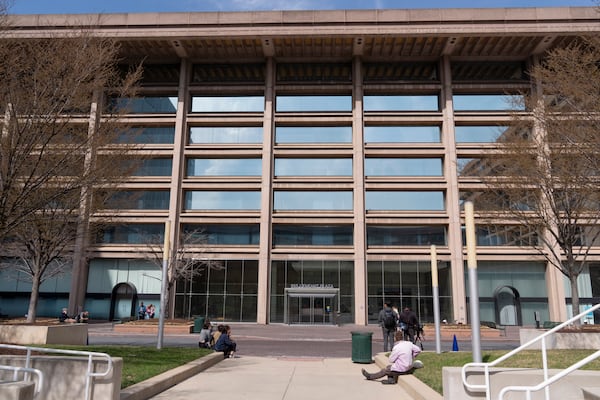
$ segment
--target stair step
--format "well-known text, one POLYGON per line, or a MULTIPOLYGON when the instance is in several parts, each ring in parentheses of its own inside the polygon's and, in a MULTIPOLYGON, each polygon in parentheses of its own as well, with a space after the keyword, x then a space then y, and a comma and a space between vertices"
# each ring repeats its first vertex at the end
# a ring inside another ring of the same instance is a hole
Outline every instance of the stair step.
POLYGON ((600 387, 583 387, 581 388, 583 395, 583 399, 586 400, 600 400, 600 387))

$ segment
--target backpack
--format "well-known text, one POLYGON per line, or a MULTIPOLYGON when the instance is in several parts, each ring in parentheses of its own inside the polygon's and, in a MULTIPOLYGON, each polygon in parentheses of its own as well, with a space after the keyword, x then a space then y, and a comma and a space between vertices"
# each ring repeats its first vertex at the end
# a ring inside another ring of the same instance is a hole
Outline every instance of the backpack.
POLYGON ((386 310, 385 315, 383 321, 383 325, 386 329, 391 330, 396 328, 397 323, 396 318, 391 310, 386 310))

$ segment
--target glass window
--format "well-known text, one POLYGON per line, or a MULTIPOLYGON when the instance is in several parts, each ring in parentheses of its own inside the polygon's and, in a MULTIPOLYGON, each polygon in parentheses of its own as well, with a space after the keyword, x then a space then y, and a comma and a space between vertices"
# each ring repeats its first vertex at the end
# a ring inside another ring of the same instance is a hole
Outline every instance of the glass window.
POLYGON ((172 168, 172 159, 168 158, 154 158, 150 159, 140 160, 140 166, 133 172, 132 176, 171 176, 172 168))
POLYGON ((279 95, 276 100, 276 112, 324 112, 347 111, 352 111, 352 97, 349 95, 319 95, 312 96, 310 95, 299 96, 279 95))
POLYGON ((188 224, 183 224, 183 235, 198 235, 201 240, 207 244, 214 245, 259 245, 259 224, 228 224, 210 225, 188 224))
POLYGON ((446 245, 446 230, 444 226, 381 226, 369 225, 367 228, 367 242, 369 246, 419 246, 435 244, 438 245, 446 245))
POLYGON ((492 143, 496 142, 509 130, 509 126, 455 126, 455 138, 457 143, 492 143))
POLYGON ((453 96, 453 105, 455 111, 491 111, 514 110, 524 110, 523 100, 523 96, 519 95, 493 94, 459 94, 453 96))
POLYGON ((175 126, 169 126, 167 127, 146 127, 134 128, 121 133, 118 137, 116 141, 118 143, 147 144, 174 144, 175 126))
POLYGON ((366 95, 364 98, 364 112, 373 111, 438 111, 438 95, 366 95))
POLYGON ((277 126, 275 132, 276 143, 280 144, 285 143, 352 143, 352 126, 325 127, 317 127, 313 126, 309 127, 289 127, 277 126))
POLYGON ((351 246, 353 243, 353 229, 352 225, 325 226, 295 225, 273 225, 273 246, 334 246, 339 245, 351 246))
POLYGON ((441 140, 440 130, 439 126, 364 126, 364 137, 365 143, 439 143, 441 140))
POLYGON ((261 176, 262 166, 262 160, 258 158, 230 159, 202 159, 195 158, 187 160, 187 176, 261 176))
POLYGON ((287 210, 353 210, 353 204, 352 191, 274 191, 274 210, 278 211, 287 210))
POLYGON ((352 158, 277 158, 275 161, 275 176, 352 176, 352 158))
POLYGON ((124 224, 122 225, 118 225, 106 226, 98 231, 97 239, 97 243, 110 244, 136 244, 163 243, 164 235, 164 224, 124 224))
POLYGON ((112 195, 105 206, 110 209, 129 209, 148 210, 150 209, 165 210, 169 208, 170 190, 147 190, 145 191, 121 191, 112 195))
POLYGON ((499 157, 489 158, 467 158, 459 157, 457 160, 457 173, 461 176, 471 176, 475 177, 494 176, 502 176, 507 169, 507 160, 499 157))
POLYGON ((442 160, 438 158, 367 158, 365 161, 365 176, 442 176, 442 160))
MULTIPOLYGON (((517 246, 521 247, 534 246, 538 245, 538 235, 534 227, 527 227, 519 225, 476 225, 476 238, 477 246, 517 246)), ((463 225, 462 230, 462 236, 463 244, 466 243, 466 235, 465 228, 463 225)))
POLYGON ((192 96, 192 112, 201 112, 205 113, 210 112, 264 112, 264 96, 192 96))
POLYGON ((145 96, 143 97, 139 97, 119 99, 115 99, 112 105, 116 110, 134 114, 158 113, 171 114, 175 114, 177 110, 177 97, 163 96, 145 96))
POLYGON ((263 127, 191 127, 189 131, 189 144, 197 144, 226 143, 262 143, 263 131, 263 127))
POLYGON ((260 209, 260 191, 187 191, 185 194, 185 208, 188 210, 256 210, 260 209))
POLYGON ((366 191, 366 210, 396 210, 411 211, 415 210, 438 211, 444 210, 444 197, 443 192, 439 191, 366 191))

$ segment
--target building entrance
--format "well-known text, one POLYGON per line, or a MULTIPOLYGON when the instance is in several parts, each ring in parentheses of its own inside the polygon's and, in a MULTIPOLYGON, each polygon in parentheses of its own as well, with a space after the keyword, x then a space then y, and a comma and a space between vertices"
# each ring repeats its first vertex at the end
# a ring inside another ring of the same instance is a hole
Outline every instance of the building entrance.
POLYGON ((284 322, 288 324, 330 325, 336 324, 337 315, 339 314, 339 289, 326 287, 295 287, 285 289, 284 322))

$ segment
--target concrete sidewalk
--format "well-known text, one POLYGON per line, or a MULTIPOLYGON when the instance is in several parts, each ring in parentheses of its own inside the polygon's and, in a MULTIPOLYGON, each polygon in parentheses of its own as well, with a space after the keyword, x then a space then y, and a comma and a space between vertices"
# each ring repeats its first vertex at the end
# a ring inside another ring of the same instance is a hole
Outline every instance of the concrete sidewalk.
MULTIPOLYGON (((407 391, 401 381, 398 385, 384 385, 377 381, 368 381, 361 374, 362 367, 373 372, 380 367, 376 364, 358 364, 344 358, 318 358, 314 357, 298 358, 241 357, 240 358, 226 359, 196 375, 151 398, 156 399, 182 400, 187 399, 212 398, 260 400, 314 400, 338 398, 346 400, 362 400, 392 396, 408 400, 441 400, 441 396, 428 388, 432 393, 431 397, 421 396, 415 397, 415 392, 407 391)), ((411 378, 418 382, 413 376, 400 378, 411 378)))

